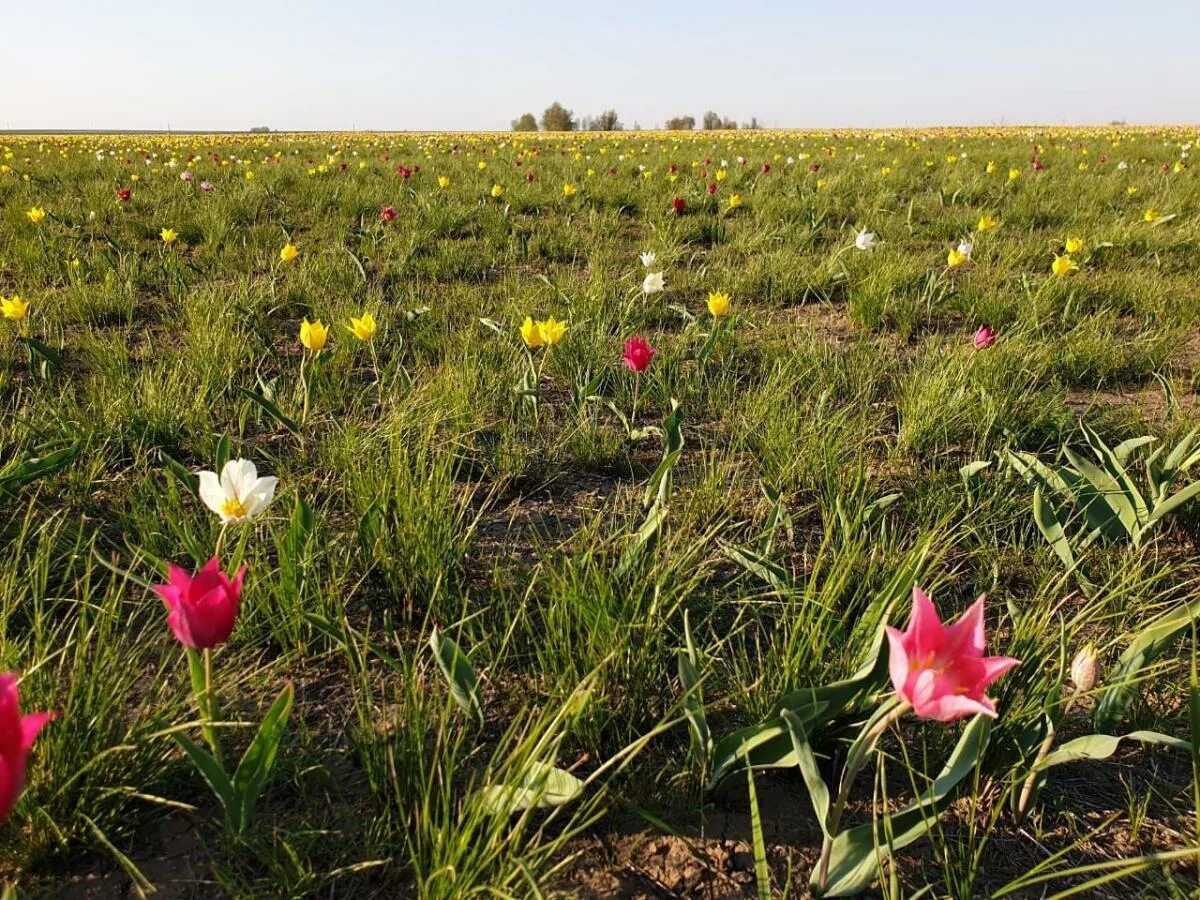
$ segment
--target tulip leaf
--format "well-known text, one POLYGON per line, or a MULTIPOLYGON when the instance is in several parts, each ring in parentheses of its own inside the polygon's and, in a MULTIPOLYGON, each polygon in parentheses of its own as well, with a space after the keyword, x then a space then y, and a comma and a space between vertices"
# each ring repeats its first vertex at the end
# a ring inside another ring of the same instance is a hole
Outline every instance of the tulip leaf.
POLYGON ((230 817, 235 831, 242 832, 249 828, 258 797, 266 783, 277 757, 279 746, 286 730, 294 699, 294 686, 289 682, 280 693, 262 721, 252 742, 245 752, 234 775, 233 784, 235 811, 230 817))
POLYGON ((1056 748, 1037 764, 1036 771, 1042 771, 1051 767, 1080 760, 1100 760, 1110 758, 1122 741, 1134 741, 1146 744, 1157 744, 1191 752, 1191 742, 1179 738, 1153 731, 1141 730, 1118 736, 1103 734, 1093 734, 1080 737, 1067 742, 1056 748))
POLYGON ((1134 696, 1139 673, 1148 666, 1172 644, 1179 635, 1189 628, 1200 615, 1200 596, 1181 604, 1154 619, 1140 630, 1106 677, 1106 686, 1097 703, 1094 715, 1094 725, 1097 732, 1110 735, 1121 722, 1134 696))
POLYGON ((541 762, 530 762, 512 785, 488 785, 482 788, 477 796, 484 809, 493 815, 506 817, 531 808, 553 808, 567 804, 580 795, 585 783, 569 772, 541 762))
POLYGON ((484 720, 479 686, 469 659, 463 650, 451 639, 442 635, 435 626, 430 637, 430 645, 436 660, 448 683, 454 700, 462 710, 476 717, 481 725, 484 720))
POLYGON ((171 736, 187 754, 193 765, 215 794, 227 816, 232 816, 235 805, 235 791, 232 781, 213 756, 207 751, 181 733, 175 733, 171 736))
POLYGON ((229 433, 225 432, 220 438, 217 445, 215 455, 215 466, 214 471, 219 474, 223 471, 225 465, 229 460, 231 456, 231 439, 229 433))
POLYGON ((61 470, 74 460, 80 448, 77 441, 69 445, 37 457, 31 457, 5 467, 0 473, 0 494, 9 495, 19 487, 61 470))
POLYGON ((677 665, 679 677, 684 690, 683 705, 684 713, 689 724, 689 730, 698 758, 706 765, 712 750, 712 737, 705 715, 699 670, 699 659, 692 638, 688 616, 685 610, 684 621, 685 647, 677 652, 677 665))
POLYGON ((42 358, 47 365, 53 369, 61 368, 63 364, 63 360, 60 353, 41 341, 31 337, 22 336, 17 338, 29 348, 31 352, 42 358))
POLYGON ((802 719, 790 710, 784 709, 780 715, 788 730, 799 767, 807 789, 817 821, 824 835, 829 836, 828 827, 828 816, 830 804, 829 790, 821 775, 802 719))
POLYGON ((916 800, 901 810, 882 819, 840 832, 833 840, 828 879, 822 896, 833 897, 855 896, 865 891, 878 875, 883 861, 895 851, 911 844, 929 832, 941 811, 948 806, 958 785, 969 776, 981 759, 990 738, 991 720, 981 715, 973 718, 964 730, 945 765, 928 789, 916 800))
POLYGON ((293 434, 299 436, 300 430, 296 422, 284 414, 274 402, 263 395, 239 386, 236 391, 255 405, 263 412, 293 434))
POLYGON ((193 495, 198 495, 199 479, 194 473, 164 450, 160 449, 158 454, 166 472, 172 476, 188 491, 193 495))
POLYGON ((796 586, 791 576, 783 567, 760 554, 747 548, 732 545, 722 542, 721 547, 726 556, 760 579, 780 595, 788 596, 796 593, 796 586))
POLYGON ((751 824, 753 854, 757 900, 770 900, 771 896, 770 870, 767 858, 764 834, 758 800, 753 766, 748 764, 746 768, 751 824))
POLYGON ((1035 523, 1051 547, 1070 572, 1074 572, 1078 566, 1065 530, 1066 521, 1064 512, 1050 499, 1043 495, 1041 485, 1036 485, 1034 489, 1033 502, 1033 511, 1035 523))

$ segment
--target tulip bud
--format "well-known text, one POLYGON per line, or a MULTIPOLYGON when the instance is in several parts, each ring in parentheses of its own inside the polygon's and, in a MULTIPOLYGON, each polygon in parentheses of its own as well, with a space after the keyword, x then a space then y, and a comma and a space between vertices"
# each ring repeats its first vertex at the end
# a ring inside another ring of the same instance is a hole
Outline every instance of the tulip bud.
POLYGON ((1096 685, 1098 673, 1098 655, 1093 644, 1089 643, 1078 651, 1071 663, 1070 670, 1070 679, 1077 692, 1082 693, 1089 691, 1096 685))

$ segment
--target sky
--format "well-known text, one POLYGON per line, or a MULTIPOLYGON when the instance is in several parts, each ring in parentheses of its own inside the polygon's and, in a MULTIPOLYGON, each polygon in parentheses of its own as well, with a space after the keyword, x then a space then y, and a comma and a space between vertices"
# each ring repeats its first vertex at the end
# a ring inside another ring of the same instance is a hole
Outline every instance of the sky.
POLYGON ((1197 123, 1200 119, 1200 0, 1005 2, 894 0, 756 2, 590 0, 585 4, 481 0, 410 5, 404 2, 171 0, 15 0, 0 18, 0 129, 129 129, 240 130, 263 125, 279 130, 503 130, 524 111, 540 112, 556 99, 581 117, 615 107, 626 126, 658 127, 669 117, 712 110, 744 122, 754 116, 766 127, 875 127, 967 124, 1197 123))

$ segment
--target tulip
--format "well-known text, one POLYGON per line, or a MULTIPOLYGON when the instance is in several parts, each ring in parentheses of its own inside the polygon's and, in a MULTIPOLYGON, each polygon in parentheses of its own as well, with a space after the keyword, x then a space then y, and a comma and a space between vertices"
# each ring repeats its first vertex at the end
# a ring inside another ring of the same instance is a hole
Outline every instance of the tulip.
POLYGON ((503 196, 504 192, 504 187, 499 183, 493 185, 490 193, 493 198, 497 199, 503 196))
POLYGON ((986 349, 992 346, 997 338, 997 334, 991 327, 984 325, 974 334, 973 343, 975 349, 980 350, 986 349))
POLYGON ((1155 223, 1161 216, 1158 210, 1152 207, 1145 210, 1143 217, 1143 221, 1149 223, 1155 223))
POLYGON ((211 181, 206 180, 201 182, 199 186, 202 191, 206 193, 211 192, 214 186, 211 181))
POLYGON ((395 207, 389 205, 381 208, 379 215, 380 222, 389 222, 394 221, 397 217, 397 211, 395 207))
POLYGON ((546 319, 538 322, 537 326, 540 333, 543 345, 548 347, 553 346, 560 342, 568 327, 568 323, 564 321, 558 321, 552 315, 546 319))
POLYGON ((1008 175, 1008 179, 1010 182, 1018 180, 1021 176, 1021 172, 1018 168, 1010 168, 1008 175))
POLYGON ((539 328, 529 315, 526 317, 519 330, 523 340, 527 347, 533 349, 543 346, 544 342, 539 328))
POLYGON ((35 224, 39 224, 46 218, 47 214, 45 209, 38 206, 33 206, 26 212, 26 216, 31 223, 35 224))
POLYGON ((168 228, 163 228, 160 232, 160 237, 164 244, 169 246, 178 240, 178 234, 174 229, 168 228))
POLYGON ((564 197, 569 198, 574 197, 578 192, 577 186, 572 183, 564 183, 562 190, 564 197))
POLYGON ((988 231, 998 227, 999 223, 995 218, 988 214, 984 214, 978 221, 976 229, 980 233, 988 231))
POLYGON ((284 245, 279 254, 280 260, 285 263, 291 262, 297 257, 299 252, 297 247, 293 244, 289 242, 284 245))
POLYGON ((945 722, 976 714, 996 717, 994 702, 984 694, 987 687, 1020 661, 1008 657, 983 655, 985 644, 983 616, 985 598, 981 595, 956 623, 943 626, 931 601, 919 587, 913 586, 913 609, 908 628, 904 633, 890 626, 886 630, 889 646, 889 671, 894 689, 901 700, 910 705, 918 717, 945 722))
POLYGON ((735 209, 741 206, 743 201, 740 194, 734 194, 730 196, 728 203, 731 209, 735 209))
POLYGON ((725 292, 710 292, 707 299, 707 309, 714 318, 720 318, 728 315, 730 309, 731 303, 730 297, 725 292))
POLYGON ((23 300, 19 295, 14 295, 10 298, 0 298, 0 313, 5 318, 15 321, 21 321, 27 317, 28 302, 23 300))
POLYGON ((451 179, 447 176, 438 176, 437 181, 438 187, 443 190, 445 190, 449 188, 451 184, 451 179))
POLYGON ((947 264, 948 268, 953 269, 964 265, 969 259, 969 255, 956 248, 952 248, 947 255, 947 264))
POLYGON ((1073 659, 1070 668, 1070 678, 1077 692, 1085 693, 1093 688, 1097 682, 1098 672, 1098 656, 1095 646, 1089 643, 1078 652, 1073 659))
POLYGON ((27 758, 37 736, 44 725, 58 715, 54 712, 41 712, 22 715, 20 709, 18 679, 15 673, 0 674, 0 823, 7 820, 24 786, 27 766, 27 758))
POLYGON ((871 251, 876 248, 877 241, 877 237, 875 233, 864 230, 860 230, 855 237, 855 247, 861 251, 871 251))
POLYGON ((622 358, 623 363, 629 370, 640 374, 648 368, 657 351, 656 349, 651 347, 643 337, 635 336, 625 342, 624 351, 622 358))
POLYGON ((1065 250, 1067 254, 1077 253, 1082 251, 1084 248, 1084 239, 1080 237, 1068 237, 1065 242, 1065 250))
POLYGON ((128 188, 121 188, 117 190, 117 197, 120 202, 128 202, 131 198, 132 194, 132 190, 128 188))
POLYGON ((315 354, 319 352, 326 346, 328 335, 328 328, 319 320, 310 323, 306 316, 302 321, 299 334, 299 340, 304 347, 315 354))
POLYGON ((184 170, 180 175, 180 180, 186 183, 190 183, 194 179, 193 173, 189 170, 184 170))
POLYGON ((648 273, 645 277, 642 284, 642 290, 645 295, 648 295, 661 292, 665 290, 665 282, 662 271, 657 273, 648 273))
POLYGON ((359 318, 351 317, 350 324, 346 327, 360 341, 371 341, 377 332, 377 324, 370 312, 366 312, 359 318))
POLYGON ((162 598, 168 609, 167 623, 177 640, 183 645, 194 650, 206 650, 224 643, 231 634, 235 624, 246 566, 242 566, 232 580, 220 569, 218 559, 214 555, 195 576, 173 564, 168 567, 168 580, 166 584, 152 586, 152 590, 162 598))
POLYGON ((1056 256, 1053 261, 1051 269, 1054 276, 1059 278, 1067 276, 1079 270, 1078 264, 1067 255, 1056 256))
POLYGON ((202 502, 221 518, 222 523, 248 521, 260 513, 273 499, 277 484, 277 477, 258 477, 255 463, 244 459, 234 459, 226 462, 219 476, 214 471, 202 471, 198 473, 198 493, 202 502))
POLYGON ((645 268, 649 268, 653 266, 656 260, 656 254, 652 251, 648 251, 640 254, 640 261, 645 268))
POLYGON ((686 211, 686 200, 681 197, 676 197, 672 199, 671 207, 671 211, 673 214, 680 215, 686 211))

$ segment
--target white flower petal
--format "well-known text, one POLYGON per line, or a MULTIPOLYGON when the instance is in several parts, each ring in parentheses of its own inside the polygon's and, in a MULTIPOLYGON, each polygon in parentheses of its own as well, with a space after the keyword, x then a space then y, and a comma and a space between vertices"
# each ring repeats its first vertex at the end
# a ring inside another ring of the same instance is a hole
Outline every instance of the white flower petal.
POLYGON ((253 490, 244 498, 243 503, 247 518, 252 518, 268 506, 274 497, 277 485, 277 477, 265 477, 258 480, 253 490))
POLYGON ((222 471, 222 485, 226 490, 228 495, 242 501, 254 488, 258 478, 256 466, 252 461, 244 459, 235 459, 227 462, 222 471))
POLYGON ((202 471, 198 473, 199 480, 198 491, 201 501, 212 511, 222 517, 223 522, 226 518, 223 510, 223 505, 227 495, 222 488, 216 473, 211 471, 202 471))

